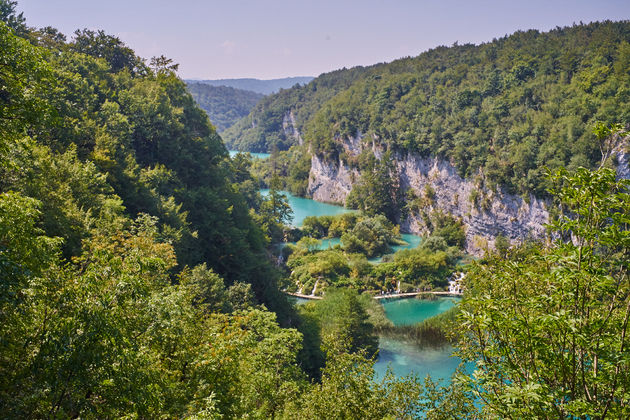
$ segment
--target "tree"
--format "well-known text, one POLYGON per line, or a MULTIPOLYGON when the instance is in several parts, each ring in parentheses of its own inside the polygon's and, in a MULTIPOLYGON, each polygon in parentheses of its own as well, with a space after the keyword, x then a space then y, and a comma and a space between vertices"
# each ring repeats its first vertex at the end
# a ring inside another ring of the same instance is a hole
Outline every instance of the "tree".
POLYGON ((50 104, 46 103, 41 97, 43 92, 48 89, 53 82, 51 68, 44 60, 44 50, 33 46, 29 42, 14 35, 8 25, 2 21, 0 21, 0 72, 0 151, 1 154, 5 142, 13 138, 17 135, 24 135, 27 129, 48 120, 51 114, 50 104))
POLYGON ((630 209, 629 180, 616 180, 615 171, 604 167, 593 172, 581 167, 574 175, 562 170, 555 173, 552 179, 559 186, 553 191, 563 211, 551 225, 556 241, 549 249, 531 248, 522 251, 514 250, 510 261, 494 256, 485 264, 475 264, 467 275, 465 283, 467 294, 461 304, 459 353, 465 360, 477 363, 476 373, 462 381, 468 382, 487 416, 505 418, 627 418, 630 414, 630 342, 627 332, 630 315, 630 209))
POLYGON ((293 212, 288 202, 286 195, 279 190, 280 186, 280 181, 278 176, 273 176, 268 195, 263 197, 263 200, 260 206, 260 220, 268 235, 274 241, 282 240, 282 227, 293 219, 293 212))
POLYGON ((290 402, 285 408, 280 418, 287 419, 407 419, 417 418, 420 414, 421 400, 421 387, 418 379, 414 377, 406 378, 402 381, 394 379, 391 373, 381 380, 376 378, 373 367, 373 363, 356 354, 341 353, 329 355, 326 367, 323 372, 321 383, 315 384, 298 400, 290 402))
POLYGON ((158 57, 155 56, 151 58, 149 67, 153 70, 155 74, 163 74, 176 73, 179 67, 179 63, 173 63, 173 60, 168 58, 162 55, 158 57))
POLYGON ((398 176, 397 169, 394 164, 391 153, 387 152, 378 162, 373 156, 370 160, 359 181, 352 189, 346 201, 346 205, 353 208, 357 208, 372 216, 379 214, 385 215, 391 221, 395 221, 399 213, 399 206, 402 198, 401 196, 402 192, 398 183, 398 176))
POLYGON ((386 217, 382 215, 375 215, 377 216, 362 218, 350 231, 342 233, 341 240, 344 249, 351 253, 363 253, 370 258, 377 255, 381 255, 390 250, 389 246, 398 235, 398 231, 386 217))
POLYGON ((359 353, 364 353, 370 358, 375 355, 378 348, 378 340, 374 333, 374 327, 369 321, 369 317, 362 303, 356 290, 328 288, 324 299, 313 306, 304 308, 308 311, 312 311, 320 326, 322 333, 322 346, 327 352, 338 353, 342 352, 359 353))
POLYGON ((117 72, 123 69, 127 69, 133 73, 142 73, 146 67, 138 57, 137 57, 132 49, 128 47, 117 37, 107 34, 101 30, 95 31, 84 29, 75 31, 71 48, 78 52, 96 57, 105 59, 111 67, 112 71, 117 72))
POLYGON ((25 23, 26 19, 24 18, 23 13, 16 14, 15 9, 17 5, 17 1, 7 0, 0 0, 0 20, 6 23, 14 32, 17 36, 24 37, 28 33, 28 29, 25 23))

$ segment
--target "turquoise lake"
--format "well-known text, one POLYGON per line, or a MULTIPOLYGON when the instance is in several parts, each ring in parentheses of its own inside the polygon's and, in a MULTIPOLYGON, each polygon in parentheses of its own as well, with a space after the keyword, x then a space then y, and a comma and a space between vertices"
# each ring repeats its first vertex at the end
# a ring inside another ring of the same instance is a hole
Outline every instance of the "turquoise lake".
MULTIPOLYGON (((297 197, 285 191, 280 191, 287 196, 288 202, 293 210, 293 219, 291 224, 296 227, 300 227, 306 217, 311 216, 335 215, 354 211, 341 206, 318 202, 314 200, 305 198, 297 197)), ((267 195, 269 191, 268 189, 262 189, 260 191, 262 195, 267 195)))
POLYGON ((450 378, 460 364, 461 359, 453 356, 451 347, 447 346, 436 348, 419 348, 412 343, 381 337, 379 339, 379 358, 374 367, 376 375, 380 379, 384 378, 390 368, 396 377, 401 377, 414 374, 423 381, 426 376, 429 374, 434 381, 440 380, 443 386, 450 382, 450 378))
MULTIPOLYGON (((421 243, 422 237, 412 234, 406 233, 401 234, 401 239, 407 243, 403 245, 395 245, 391 246, 392 250, 392 254, 400 250, 407 249, 412 249, 417 247, 421 243)), ((383 256, 372 258, 367 261, 373 263, 378 263, 382 262, 383 256)))
POLYGON ((324 250, 335 247, 337 245, 341 245, 341 241, 340 238, 329 238, 327 239, 321 239, 321 245, 317 247, 319 248, 317 249, 324 250))
MULTIPOLYGON (((241 152, 244 153, 249 153, 253 158, 260 159, 265 159, 269 157, 271 155, 268 153, 264 153, 246 152, 241 152)), ((232 150, 230 150, 229 153, 230 157, 234 157, 236 154, 241 153, 240 151, 232 150)))
POLYGON ((406 249, 412 249, 417 247, 420 243, 422 239, 420 236, 412 234, 407 233, 403 233, 401 236, 403 241, 407 242, 407 245, 395 245, 391 247, 394 253, 399 250, 406 249))
MULTIPOLYGON (((435 348, 427 347, 419 348, 415 344, 391 338, 379 337, 379 357, 374 367, 378 378, 383 378, 389 368, 398 377, 414 374, 423 379, 429 374, 433 380, 440 380, 447 383, 462 360, 452 355, 452 347, 444 346, 435 348)), ((396 325, 407 325, 419 322, 444 312, 456 304, 458 298, 440 298, 434 301, 421 300, 413 298, 392 299, 382 302, 387 316, 396 325)))
MULTIPOLYGON (((390 368, 396 377, 402 377, 415 373, 422 381, 429 374, 434 381, 440 380, 444 386, 449 383, 451 377, 462 360, 452 355, 453 349, 448 345, 434 348, 430 347, 419 348, 413 343, 379 336, 379 357, 374 367, 377 378, 382 379, 390 368)), ((391 299, 383 303, 388 318, 398 325, 404 325, 422 321, 443 312, 456 304, 458 298, 441 298, 435 301, 425 301, 412 298, 406 299, 391 299)), ((308 299, 290 298, 298 305, 306 303, 308 299)), ((467 369, 472 371, 472 365, 467 369)))
MULTIPOLYGON (((280 191, 287 196, 288 202, 294 212, 294 216, 291 224, 296 227, 300 227, 306 217, 313 216, 336 215, 356 211, 337 205, 319 202, 307 198, 297 197, 286 191, 280 191)), ((420 243, 422 239, 419 235, 404 233, 400 235, 405 244, 392 246, 392 253, 402 249, 409 249, 417 247, 420 243)), ((317 248, 323 250, 328 249, 340 244, 340 238, 321 239, 321 245, 317 248)), ((261 195, 267 195, 269 191, 268 189, 260 189, 261 195)), ((376 262, 380 262, 381 256, 369 261, 376 262)))
POLYGON ((437 315, 453 307, 457 302, 458 298, 452 297, 442 297, 435 300, 428 300, 411 298, 393 299, 383 299, 382 301, 387 318, 393 322, 395 326, 415 324, 437 315))

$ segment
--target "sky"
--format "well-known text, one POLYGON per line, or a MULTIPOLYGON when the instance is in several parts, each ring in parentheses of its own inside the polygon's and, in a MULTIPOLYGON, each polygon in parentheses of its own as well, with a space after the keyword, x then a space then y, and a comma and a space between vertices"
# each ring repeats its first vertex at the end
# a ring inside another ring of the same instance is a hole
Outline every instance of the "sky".
POLYGON ((23 11, 28 25, 33 27, 54 26, 69 37, 77 29, 101 29, 120 38, 143 58, 164 55, 180 64, 178 75, 186 79, 212 79, 250 77, 266 79, 294 76, 315 76, 335 69, 386 62, 406 56, 415 56, 426 50, 442 45, 488 42, 518 30, 537 29, 543 31, 580 22, 630 19, 630 0, 529 0, 525 1, 383 0, 101 0, 18 0, 17 11, 23 11))

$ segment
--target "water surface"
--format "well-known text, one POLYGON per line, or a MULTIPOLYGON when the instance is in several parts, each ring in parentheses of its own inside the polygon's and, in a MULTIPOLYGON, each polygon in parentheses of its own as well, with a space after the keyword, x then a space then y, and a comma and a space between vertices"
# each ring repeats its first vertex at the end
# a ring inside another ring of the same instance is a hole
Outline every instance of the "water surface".
POLYGON ((406 245, 396 245, 392 246, 393 253, 394 252, 405 249, 412 249, 417 247, 421 243, 422 237, 414 234, 404 233, 401 234, 402 240, 406 242, 406 245))
MULTIPOLYGON (((286 191, 282 191, 280 192, 287 196, 288 202, 293 211, 293 218, 291 225, 296 227, 300 227, 307 216, 313 216, 336 215, 356 211, 344 208, 342 206, 318 202, 312 199, 297 197, 286 191)), ((260 191, 262 195, 268 195, 269 191, 268 189, 262 189, 260 191)))
POLYGON ((413 374, 417 375, 422 380, 429 374, 433 380, 442 380, 444 385, 450 382, 450 378, 462 360, 452 355, 452 347, 447 345, 439 348, 418 348, 415 344, 394 339, 379 337, 379 358, 374 367, 377 378, 382 379, 390 367, 396 377, 401 377, 413 374))
POLYGON ((302 305, 310 301, 310 299, 303 298, 294 296, 289 296, 288 299, 293 302, 296 306, 302 305))
POLYGON ((234 157, 236 154, 241 153, 249 153, 253 158, 258 159, 265 159, 269 157, 270 155, 269 153, 265 153, 247 152, 242 152, 235 150, 229 150, 229 153, 230 157, 234 157))
POLYGON ((383 299, 382 301, 387 318, 393 322, 395 326, 410 325, 421 322, 427 319, 440 314, 453 307, 457 302, 459 298, 451 297, 440 297, 435 300, 430 300, 411 298, 383 299))
POLYGON ((334 238, 320 239, 321 243, 318 247, 317 249, 321 250, 325 250, 333 248, 337 245, 341 245, 341 241, 339 237, 334 238))
MULTIPOLYGON (((400 377, 414 373, 423 380, 429 374, 433 380, 443 380, 444 384, 448 384, 452 375, 461 362, 459 358, 452 356, 452 347, 447 345, 435 348, 429 347, 419 347, 414 343, 392 338, 379 337, 379 357, 374 366, 375 371, 378 378, 383 378, 390 367, 395 376, 400 377)), ((382 300, 386 315, 395 325, 408 325, 420 322, 446 311, 457 303, 457 298, 441 298, 431 301, 412 298, 382 300)))
MULTIPOLYGON (((414 234, 405 233, 401 234, 401 238, 406 244, 396 245, 392 245, 392 254, 400 250, 407 249, 413 249, 417 247, 422 241, 422 237, 414 234)), ((383 262, 383 256, 380 256, 368 259, 369 262, 377 264, 383 262)))

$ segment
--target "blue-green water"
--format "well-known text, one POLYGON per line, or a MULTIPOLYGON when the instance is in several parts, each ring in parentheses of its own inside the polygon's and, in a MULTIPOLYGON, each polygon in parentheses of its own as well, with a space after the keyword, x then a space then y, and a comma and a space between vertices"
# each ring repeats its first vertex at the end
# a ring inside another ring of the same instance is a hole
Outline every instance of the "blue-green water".
POLYGON ((302 305, 310 301, 311 300, 299 297, 289 296, 289 300, 293 301, 295 305, 302 305))
MULTIPOLYGON (((392 248, 392 254, 400 250, 407 249, 412 249, 417 247, 421 243, 422 237, 413 234, 403 233, 401 236, 402 240, 407 243, 403 245, 394 245, 390 248, 392 248)), ((369 259, 369 262, 374 263, 381 263, 383 259, 383 256, 380 256, 369 259)))
MULTIPOLYGON (((402 239, 408 244, 404 245, 396 245, 392 246, 393 252, 404 249, 410 249, 414 248, 418 246, 422 238, 419 236, 411 234, 401 234, 402 239)), ((322 239, 321 240, 321 244, 316 248, 320 250, 325 250, 333 248, 337 245, 341 245, 341 240, 339 237, 322 239)), ((379 257, 368 260, 377 263, 382 261, 382 257, 379 257)))
MULTIPOLYGON (((241 152, 244 153, 249 153, 253 158, 260 159, 265 159, 269 157, 271 155, 268 153, 264 153, 246 152, 241 152)), ((241 153, 240 151, 232 150, 230 150, 229 153, 230 157, 234 157, 236 154, 241 153)))
MULTIPOLYGON (((377 377, 383 378, 389 367, 398 378, 412 373, 423 379, 429 374, 433 380, 443 380, 448 382, 450 377, 460 363, 460 359, 452 356, 452 348, 448 346, 437 348, 418 348, 415 344, 393 339, 381 337, 379 341, 379 358, 374 367, 377 377)), ((401 325, 417 323, 443 312, 456 304, 456 298, 440 298, 432 301, 413 299, 389 299, 382 302, 387 316, 396 325, 401 325)), ((299 227, 307 216, 335 215, 351 211, 340 206, 317 202, 313 200, 297 197, 285 192, 289 203, 294 212, 293 225, 299 227)), ((408 244, 393 246, 393 252, 401 249, 414 248, 420 244, 421 237, 410 234, 402 234, 402 239, 408 244)), ((323 239, 320 249, 326 249, 340 243, 340 238, 323 239)), ((296 304, 304 304, 307 299, 297 299, 296 304)), ((268 190, 260 190, 263 195, 268 194, 268 190)))
POLYGON ((408 244, 404 245, 396 245, 392 246, 393 252, 404 249, 412 249, 417 247, 420 243, 422 239, 420 236, 412 234, 404 233, 402 235, 401 233, 402 240, 406 242, 408 244))
POLYGON ((337 245, 341 245, 341 241, 340 238, 329 238, 327 239, 321 239, 321 245, 317 247, 319 248, 317 249, 324 250, 335 247, 337 245))
POLYGON ((437 348, 418 348, 415 344, 388 338, 379 337, 379 358, 374 367, 377 378, 383 378, 390 367, 396 378, 414 374, 422 380, 429 374, 434 381, 441 379, 445 385, 449 382, 451 376, 459 365, 462 359, 452 356, 452 348, 448 346, 437 348))
POLYGON ((393 322, 397 326, 414 324, 420 322, 444 312, 452 307, 456 304, 458 298, 450 297, 442 297, 435 300, 428 300, 412 298, 392 299, 386 299, 383 304, 387 318, 393 322))
MULTIPOLYGON (((398 377, 414 374, 423 379, 429 374, 433 380, 443 380, 446 384, 461 362, 459 358, 452 356, 452 348, 448 346, 433 348, 426 347, 420 348, 415 344, 395 339, 379 337, 379 358, 374 367, 377 377, 383 378, 390 367, 397 378, 398 377)), ((445 311, 456 304, 456 298, 440 298, 434 301, 419 300, 414 298, 407 299, 391 299, 383 302, 387 317, 396 325, 406 325, 420 322, 445 311)))
MULTIPOLYGON (((291 223, 293 226, 300 227, 307 216, 312 216, 335 215, 354 211, 341 206, 318 202, 311 199, 297 197, 286 191, 281 191, 288 197, 288 202, 293 211, 293 219, 291 223)), ((268 189, 262 189, 260 191, 262 195, 267 195, 269 191, 268 189)))

